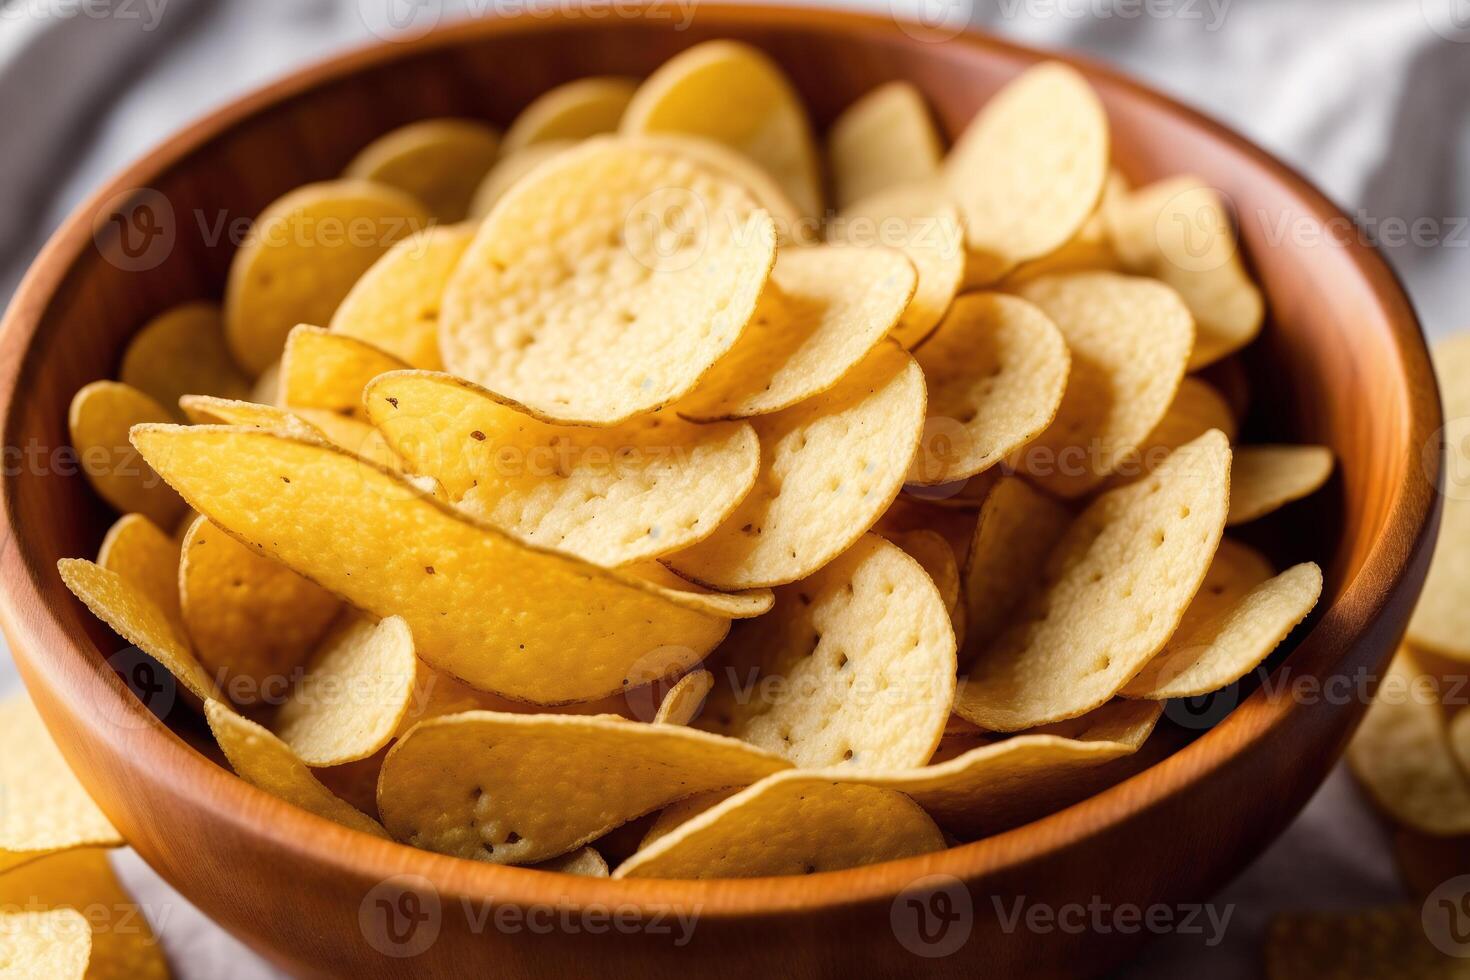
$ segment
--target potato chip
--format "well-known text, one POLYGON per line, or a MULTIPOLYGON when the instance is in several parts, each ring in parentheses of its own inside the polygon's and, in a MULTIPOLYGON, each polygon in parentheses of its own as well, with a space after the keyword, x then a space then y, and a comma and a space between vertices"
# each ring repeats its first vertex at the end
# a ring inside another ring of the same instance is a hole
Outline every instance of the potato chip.
POLYGON ((938 330, 914 355, 927 381, 929 422, 925 438, 908 475, 908 483, 931 486, 966 479, 988 469, 1033 440, 1051 424, 1064 397, 1070 366, 1068 347, 1057 327, 1036 307, 1022 299, 998 293, 973 293, 957 298, 938 330))
POLYGON ((300 438, 327 442, 384 468, 399 472, 406 470, 405 462, 387 443, 382 433, 366 422, 325 410, 301 408, 287 409, 253 403, 186 395, 180 402, 189 420, 197 424, 221 424, 257 428, 280 432, 300 438))
POLYGON ((623 142, 675 151, 721 177, 741 185, 753 195, 757 203, 769 213, 775 222, 779 244, 817 244, 820 238, 820 217, 803 215, 775 177, 748 156, 718 141, 685 133, 670 132, 620 137, 623 142))
POLYGON ((441 352, 448 370, 517 401, 547 420, 609 426, 676 400, 686 394, 744 332, 774 263, 775 235, 771 219, 744 189, 668 149, 601 137, 559 156, 516 185, 485 221, 448 284, 441 319, 441 352))
POLYGON ((534 144, 518 151, 504 155, 486 175, 477 189, 470 207, 470 219, 481 219, 488 215, 493 208, 511 187, 545 163, 562 152, 575 146, 577 141, 567 140, 552 140, 534 144))
POLYGON ((700 711, 706 698, 713 686, 713 676, 708 670, 697 670, 683 676, 668 692, 660 703, 653 721, 657 723, 684 726, 690 725, 700 711))
POLYGON ((643 834, 637 849, 645 848, 687 821, 740 792, 743 787, 731 788, 700 793, 673 803, 661 810, 643 834))
MULTIPOLYGON (((1441 391, 1445 423, 1442 433, 1446 463, 1443 467, 1443 512, 1438 541, 1419 602, 1409 622, 1408 637, 1415 645, 1461 662, 1470 661, 1470 602, 1465 602, 1465 583, 1470 581, 1470 467, 1466 455, 1470 448, 1470 334, 1461 334, 1437 342, 1432 353, 1441 391)), ((1425 452, 1440 453, 1439 444, 1431 444, 1425 452)))
POLYGON ((1189 365, 1191 372, 1221 359, 1249 343, 1259 333, 1264 315, 1264 300, 1250 279, 1241 260, 1232 222, 1221 193, 1203 183, 1199 178, 1186 176, 1161 181, 1131 193, 1105 212, 1116 249, 1128 269, 1159 279, 1177 291, 1195 318, 1198 334, 1189 365))
POLYGON ((677 407, 678 414, 697 421, 747 417, 774 413, 830 388, 875 348, 897 323, 914 292, 917 278, 913 265, 902 253, 893 250, 819 246, 781 251, 751 323, 737 342, 677 407))
POLYGON ((280 687, 299 669, 342 607, 337 597, 262 552, 260 548, 241 543, 202 516, 184 537, 179 575, 182 614, 197 660, 220 680, 232 702, 249 705, 268 697, 268 689, 280 687))
POLYGON ((598 851, 591 847, 584 846, 567 854, 533 865, 534 869, 584 877, 607 878, 610 874, 608 863, 598 851))
POLYGON ((807 576, 847 549, 874 523, 898 493, 922 430, 925 400, 923 374, 915 362, 894 344, 882 344, 833 388, 780 413, 752 420, 761 444, 761 470, 755 486, 728 519, 707 539, 664 560, 677 573, 708 586, 730 590, 785 584, 807 576))
POLYGON ((819 215, 823 209, 815 143, 805 108, 783 72, 768 56, 748 45, 725 39, 698 44, 669 59, 640 85, 622 116, 620 131, 626 135, 670 132, 696 135, 723 143, 749 156, 772 174, 804 215, 819 215))
POLYGON ((950 546, 958 563, 964 568, 969 559, 969 551, 978 517, 975 507, 940 507, 940 501, 918 498, 905 493, 893 501, 874 527, 876 531, 890 537, 920 530, 931 530, 940 534, 950 546))
POLYGON ((1231 477, 1231 504, 1227 523, 1232 526, 1252 521, 1313 493, 1327 482, 1335 465, 1331 449, 1319 446, 1273 445, 1242 446, 1235 454, 1231 477))
POLYGON ((380 377, 366 391, 368 416, 390 445, 419 472, 435 476, 460 508, 528 542, 557 549, 609 568, 648 560, 703 540, 732 512, 754 484, 761 463, 756 432, 745 422, 698 426, 667 412, 643 416, 610 428, 576 427, 542 422, 471 383, 446 374, 401 372, 380 377))
POLYGON ((620 76, 603 76, 578 79, 555 87, 539 95, 518 114, 507 131, 501 145, 501 154, 507 157, 529 146, 550 141, 572 141, 617 131, 622 116, 637 87, 637 79, 620 76))
POLYGON ((561 715, 525 715, 472 711, 422 722, 390 749, 379 781, 379 806, 387 829, 398 840, 440 853, 495 863, 525 864, 547 859, 580 847, 614 827, 691 794, 722 787, 746 785, 789 766, 786 761, 738 741, 678 726, 637 724, 618 719, 561 715))
POLYGON ((376 139, 355 156, 344 172, 344 177, 381 183, 405 192, 421 203, 437 222, 455 222, 465 219, 476 188, 495 162, 500 146, 498 134, 490 127, 474 120, 445 118, 425 120, 398 128, 376 139))
POLYGON ((71 400, 68 421, 71 442, 88 482, 104 501, 121 513, 138 512, 160 526, 171 526, 184 508, 183 501, 139 456, 128 441, 128 430, 134 423, 173 421, 173 414, 141 391, 119 382, 97 381, 84 386, 71 400))
POLYGON ((1460 711, 1454 716, 1449 728, 1450 746, 1457 760, 1466 773, 1470 773, 1470 712, 1460 711))
POLYGON ((1050 254, 1024 263, 1005 276, 1001 286, 1012 289, 1029 280, 1056 273, 1095 270, 1124 271, 1113 245, 1106 213, 1128 194, 1127 181, 1114 169, 1105 183, 1102 198, 1097 208, 1068 243, 1050 254))
POLYGON ((240 777, 263 791, 311 813, 357 831, 379 837, 388 836, 379 823, 348 804, 329 791, 294 754, 286 744, 263 727, 241 716, 219 701, 211 700, 205 703, 205 713, 211 730, 230 765, 240 777))
POLYGON ((860 771, 915 767, 927 762, 942 736, 955 691, 955 645, 952 625, 943 597, 922 567, 898 547, 876 535, 867 535, 811 577, 779 589, 771 615, 737 624, 716 655, 718 685, 706 705, 699 727, 730 735, 787 758, 803 769, 838 765, 860 771))
POLYGON ((314 408, 365 418, 363 390, 369 381, 383 373, 408 368, 408 364, 367 342, 308 325, 301 325, 292 330, 288 337, 281 363, 281 392, 284 404, 292 408, 314 408))
POLYGON ((178 635, 186 635, 180 609, 179 578, 180 544, 141 514, 127 514, 114 523, 103 540, 96 560, 99 566, 131 580, 142 593, 165 613, 178 635))
POLYGON ((299 323, 326 324, 357 279, 395 242, 426 226, 430 218, 414 199, 390 186, 359 180, 344 180, 310 184, 293 190, 267 207, 257 218, 246 241, 233 257, 227 281, 225 303, 226 334, 234 359, 249 372, 258 376, 280 357, 288 332, 299 323))
POLYGON ((1195 377, 1184 377, 1167 412, 1141 445, 1114 469, 1109 484, 1115 486, 1150 472, 1176 449, 1213 429, 1221 430, 1233 444, 1238 436, 1238 425, 1228 403, 1212 385, 1195 377))
POLYGON ((836 773, 799 771, 773 775, 694 817, 639 851, 613 871, 613 878, 729 878, 808 874, 845 869, 942 850, 946 845, 942 834, 929 816, 904 794, 851 781, 836 773))
POLYGON ((398 733, 414 698, 419 665, 409 628, 399 616, 389 617, 377 622, 349 613, 336 623, 313 652, 302 677, 279 708, 270 727, 307 766, 333 766, 365 759, 384 747, 398 733))
POLYGON ((952 547, 938 531, 924 528, 903 532, 879 532, 917 561, 934 583, 953 620, 961 598, 961 583, 958 563, 952 547))
POLYGON ((1396 655, 1346 752, 1349 766, 1377 805, 1397 822, 1423 833, 1444 838, 1470 833, 1470 783, 1453 755, 1438 696, 1438 685, 1424 675, 1410 650, 1403 648, 1396 655))
POLYGON ((442 296, 449 279, 477 230, 473 223, 428 228, 398 242, 363 274, 339 305, 330 322, 331 332, 362 340, 416 368, 439 370, 442 366, 438 345, 438 325, 442 296))
POLYGON ((827 154, 837 207, 841 208, 867 197, 907 183, 929 180, 938 176, 943 148, 923 96, 913 84, 899 80, 879 86, 855 101, 834 121, 827 134, 827 154))
POLYGON ((1230 448, 1223 434, 1213 431, 1177 451, 1146 479, 1100 495, 1070 526, 1047 559, 1041 584, 998 638, 980 652, 955 698, 955 712, 991 731, 1013 731, 1079 715, 1109 700, 1167 643, 1204 578, 1221 537, 1229 495, 1230 448))
POLYGON ((420 658, 476 687, 522 700, 546 703, 594 699, 621 689, 631 667, 641 665, 647 677, 683 673, 725 637, 728 620, 682 603, 676 593, 520 543, 451 509, 394 475, 361 462, 337 449, 257 430, 209 427, 143 426, 133 433, 140 450, 209 518, 262 551, 376 616, 401 615, 410 626, 420 658), (565 603, 569 594, 581 597, 574 609, 565 603))
POLYGON ((1321 977, 1337 980, 1383 980, 1387 978, 1452 978, 1463 976, 1463 960, 1457 962, 1433 945, 1425 930, 1424 913, 1419 907, 1406 905, 1356 911, 1322 911, 1278 914, 1271 920, 1265 949, 1265 975, 1268 980, 1298 980, 1321 977))
POLYGON ((0 976, 21 980, 44 978, 48 980, 81 980, 86 974, 91 954, 92 932, 87 919, 75 909, 61 908, 48 911, 21 911, 0 913, 0 972, 0 976))
POLYGON ((972 286, 995 280, 1020 263, 1050 254, 1073 238, 1097 206, 1108 174, 1110 147, 1108 124, 1101 102, 1081 74, 1065 64, 1050 62, 1028 69, 989 100, 958 139, 945 163, 945 178, 961 212, 972 263, 984 270, 966 274, 972 286))
POLYGON ((122 382, 145 393, 163 406, 173 407, 183 394, 196 394, 245 399, 252 384, 232 359, 225 340, 223 316, 218 307, 207 302, 193 302, 174 307, 150 321, 131 340, 122 360, 119 377, 122 382))
POLYGON ((1154 281, 1104 272, 1088 272, 1044 277, 1021 286, 1020 295, 1033 303, 1060 329, 1072 356, 1067 388, 1052 425, 1012 459, 1012 464, 1053 495, 1074 498, 1094 488, 1141 445, 1166 414, 1181 383, 1193 338, 1192 321, 1181 300, 1169 288, 1154 281))
POLYGON ((277 405, 280 401, 280 363, 278 358, 259 374, 251 388, 248 397, 251 402, 268 405, 277 405))

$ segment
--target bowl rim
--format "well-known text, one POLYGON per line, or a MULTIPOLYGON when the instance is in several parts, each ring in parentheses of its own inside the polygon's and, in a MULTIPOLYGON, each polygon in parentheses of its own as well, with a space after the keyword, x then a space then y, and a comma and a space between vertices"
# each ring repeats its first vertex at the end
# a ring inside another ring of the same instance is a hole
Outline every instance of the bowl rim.
MULTIPOLYGON (((25 532, 17 521, 11 475, 0 482, 0 571, 9 587, 0 591, 0 615, 27 688, 70 703, 107 706, 80 719, 90 738, 105 739, 121 718, 157 758, 140 779, 184 786, 209 818, 291 859, 347 879, 376 883, 408 872, 426 877, 441 895, 526 904, 556 900, 576 907, 616 903, 650 913, 686 909, 713 920, 855 906, 890 899, 924 876, 943 873, 966 881, 1018 869, 1048 853, 1072 847, 1121 824, 1236 761, 1251 744, 1306 708, 1291 698, 1270 698, 1259 688, 1210 731, 1131 777, 1066 809, 1001 834, 918 857, 803 877, 702 881, 591 879, 460 860, 351 831, 257 789, 194 749, 148 711, 91 647, 65 629, 46 599, 46 581, 55 571, 29 562, 17 542, 25 532)), ((577 18, 561 7, 552 14, 449 22, 414 40, 378 40, 310 64, 213 109, 125 167, 74 209, 34 259, 0 322, 0 398, 7 437, 13 428, 16 389, 35 352, 32 342, 44 315, 75 261, 92 242, 92 216, 121 193, 145 186, 201 146, 265 110, 353 73, 485 36, 574 24, 577 18)), ((1398 278, 1375 248, 1356 240, 1343 247, 1385 312, 1407 394, 1407 448, 1430 480, 1401 482, 1392 495, 1382 531, 1355 576, 1291 655, 1311 644, 1348 644, 1382 613, 1423 554, 1437 519, 1440 460, 1419 455, 1441 426, 1438 390, 1421 327, 1398 278)), ((1342 211, 1299 173, 1223 125, 1112 68, 1072 53, 1047 51, 968 29, 946 42, 1019 61, 1060 60, 1202 131, 1268 171, 1319 218, 1342 218, 1342 211)), ((701 21, 731 24, 812 24, 812 10, 779 6, 700 6, 701 21)), ((900 30, 897 18, 868 13, 822 9, 822 26, 850 32, 900 30)))

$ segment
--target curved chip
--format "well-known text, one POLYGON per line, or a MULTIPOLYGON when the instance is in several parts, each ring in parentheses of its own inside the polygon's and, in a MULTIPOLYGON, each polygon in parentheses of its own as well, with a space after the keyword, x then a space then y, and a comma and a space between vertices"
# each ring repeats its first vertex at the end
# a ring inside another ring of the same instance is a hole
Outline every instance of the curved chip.
POLYGON ((92 952, 92 930, 86 917, 74 908, 59 908, 46 911, 0 911, 0 965, 9 976, 16 978, 46 978, 50 980, 84 980, 92 952))
POLYGON ((747 417, 777 412, 832 387, 882 340, 897 323, 914 293, 917 277, 912 262, 894 250, 817 246, 781 251, 751 323, 732 349, 707 373, 696 388, 675 407, 681 416, 698 421, 747 417))
POLYGON ((143 594, 163 611, 180 636, 186 635, 181 614, 179 586, 180 542, 161 530, 142 514, 127 514, 114 523, 105 536, 98 553, 97 564, 132 581, 143 594))
POLYGON ((749 491, 760 467, 760 449, 754 430, 744 422, 697 426, 667 412, 643 416, 610 428, 576 427, 542 422, 471 383, 446 374, 400 372, 380 377, 369 386, 366 397, 368 416, 387 441, 418 472, 436 477, 460 508, 528 542, 573 554, 608 568, 656 558, 709 537, 749 491))
POLYGON ((472 120, 445 118, 424 120, 398 128, 376 139, 355 156, 344 172, 344 177, 378 182, 403 191, 421 203, 437 222, 455 222, 465 219, 474 192, 495 161, 500 147, 499 135, 490 127, 472 120))
POLYGON ((947 845, 937 825, 917 804, 901 793, 854 782, 832 773, 799 771, 773 775, 692 818, 640 850, 614 870, 613 878, 734 878, 808 874, 857 867, 941 850, 947 845))
POLYGON ((1048 492, 1071 499, 1091 490, 1135 452, 1165 416, 1182 381, 1193 338, 1192 320, 1178 295, 1155 281, 1104 272, 1049 275, 1021 286, 1019 295, 1037 305, 1061 332, 1071 353, 1071 368, 1062 402, 1052 425, 1011 459, 1013 464, 1048 492))
POLYGON ((383 373, 409 368, 405 362, 362 340, 303 324, 293 329, 288 337, 281 362, 281 398, 287 407, 320 409, 365 418, 364 389, 369 381, 383 373))
POLYGON ((226 335, 235 360, 246 370, 258 376, 280 357, 288 332, 299 323, 326 324, 356 281, 398 240, 427 225, 430 217, 413 198, 391 187, 363 180, 340 180, 306 185, 291 191, 267 207, 256 219, 248 237, 231 261, 225 296, 226 335))
POLYGON ((955 712, 989 731, 1014 731, 1079 715, 1110 700, 1168 641, 1205 576, 1222 535, 1229 494, 1230 447, 1223 434, 1214 431, 1181 448, 1144 480, 1100 495, 1071 525, 1048 557, 1040 586, 1001 635, 980 653, 955 698, 955 712))
POLYGON ((1323 446, 1261 445, 1241 446, 1236 452, 1232 466, 1231 483, 1231 504, 1227 523, 1232 526, 1258 519, 1290 503, 1310 495, 1323 486, 1330 477, 1334 467, 1334 457, 1331 450, 1323 446))
POLYGON ((1067 244, 1043 257, 1026 262, 1006 275, 1001 285, 1011 290, 1021 283, 1044 275, 1073 271, 1100 270, 1125 271, 1115 251, 1108 224, 1107 214, 1128 192, 1126 181, 1116 170, 1111 170, 1105 183, 1102 198, 1094 212, 1067 244))
POLYGON ((88 482, 105 502, 121 513, 138 512, 161 526, 172 526, 184 509, 183 501, 137 454, 128 439, 129 428, 136 423, 174 421, 174 414, 147 395, 128 385, 112 381, 96 381, 78 390, 70 404, 68 419, 70 440, 88 482))
MULTIPOLYGON (((932 579, 953 621, 960 605, 961 593, 961 583, 959 567, 954 550, 942 534, 936 530, 922 528, 901 532, 880 531, 883 536, 895 544, 916 561, 932 579)), ((959 631, 956 626, 957 640, 959 631)))
POLYGON ((278 358, 260 373, 251 387, 248 397, 249 401, 260 404, 271 405, 279 404, 280 386, 279 381, 280 363, 278 358))
POLYGON ((584 846, 560 857, 541 862, 532 866, 537 870, 547 871, 584 877, 605 878, 610 877, 610 870, 607 862, 597 850, 589 846, 584 846))
POLYGON ((775 261, 775 233, 771 220, 747 191, 670 149, 601 137, 557 157, 514 186, 485 221, 449 282, 441 317, 441 351, 448 370, 514 400, 550 421, 608 426, 658 408, 685 395, 744 332, 775 261))
POLYGON ((672 725, 644 725, 617 719, 563 715, 523 715, 472 711, 422 722, 392 747, 383 765, 378 792, 380 813, 395 839, 444 854, 496 863, 525 864, 544 860, 577 848, 619 825, 695 792, 749 784, 790 765, 784 760, 736 740, 672 725))
MULTIPOLYGON (((1420 598, 1408 626, 1408 637, 1415 645, 1462 662, 1470 660, 1470 602, 1466 602, 1465 583, 1470 582, 1470 456, 1470 343, 1470 332, 1442 340, 1433 347, 1433 358, 1443 401, 1445 424, 1443 431, 1443 513, 1439 537, 1420 598)), ((1424 450, 1433 454, 1437 463, 1440 446, 1434 442, 1424 450)))
POLYGON ((404 479, 365 463, 337 449, 265 431, 202 426, 142 426, 133 433, 140 450, 204 515, 263 552, 376 616, 401 615, 409 625, 421 659, 474 686, 519 700, 547 703, 594 699, 621 689, 633 665, 646 666, 646 676, 667 676, 686 671, 726 635, 729 620, 683 605, 675 595, 560 554, 519 543, 419 491, 404 479), (564 600, 569 594, 581 597, 570 613, 564 600))
POLYGON ((597 135, 616 132, 623 114, 637 87, 636 79, 620 76, 602 76, 578 79, 552 88, 538 96, 516 116, 501 143, 501 154, 506 157, 529 146, 555 140, 580 140, 597 135))
POLYGON ((225 340, 223 314, 213 303, 195 302, 174 307, 150 321, 130 341, 120 367, 119 380, 147 394, 163 406, 171 408, 185 394, 211 395, 230 398, 247 398, 251 383, 231 357, 225 340))
POLYGON ((1022 299, 997 293, 973 293, 958 298, 936 332, 914 354, 926 377, 929 420, 926 436, 907 477, 908 483, 931 486, 963 480, 989 469, 1045 431, 1056 416, 1066 390, 1071 358, 1061 332, 1038 308, 1022 299))
POLYGON ((777 585, 802 579, 847 549, 875 522, 899 492, 922 430, 925 400, 923 375, 916 363, 896 346, 885 342, 831 389, 779 413, 752 419, 761 444, 761 469, 755 487, 716 531, 703 541, 663 560, 678 573, 707 586, 730 590, 777 585))
POLYGON ((1183 379, 1166 413, 1139 447, 1116 466, 1109 483, 1114 486, 1150 472, 1176 449, 1213 429, 1219 429, 1233 444, 1238 436, 1238 425, 1229 405, 1216 388, 1199 378, 1188 376, 1183 379))
POLYGON ((899 80, 880 85, 854 102, 833 122, 827 136, 827 152, 836 206, 840 209, 869 196, 907 183, 929 180, 939 175, 942 146, 924 98, 913 84, 899 80))
POLYGON ((477 189, 470 207, 470 219, 483 219, 515 184, 561 152, 576 146, 576 140, 551 140, 532 145, 502 157, 486 175, 477 189))
POLYGON ((670 689, 661 702, 653 719, 654 723, 682 726, 688 726, 699 713, 708 694, 713 686, 713 676, 708 670, 697 670, 685 675, 670 689))
POLYGON ((779 244, 783 246, 795 244, 807 245, 816 243, 820 236, 820 217, 804 215, 775 178, 750 157, 718 141, 686 133, 662 133, 622 136, 620 141, 670 150, 683 155, 720 176, 741 185, 753 195, 757 203, 771 215, 775 223, 779 244))

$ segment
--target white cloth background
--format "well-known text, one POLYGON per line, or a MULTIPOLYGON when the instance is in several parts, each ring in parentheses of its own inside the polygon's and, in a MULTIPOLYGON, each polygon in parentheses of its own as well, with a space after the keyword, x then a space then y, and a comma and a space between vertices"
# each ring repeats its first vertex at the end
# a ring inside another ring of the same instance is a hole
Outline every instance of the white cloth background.
MULTIPOLYGON (((970 22, 1024 42, 1077 49, 1109 61, 1233 126, 1299 168, 1381 237, 1432 335, 1470 326, 1463 290, 1470 268, 1470 0, 851 0, 854 5, 919 14, 930 23, 970 22), (1398 234, 1415 221, 1416 235, 1398 234)), ((563 0, 0 0, 0 298, 8 298, 33 255, 70 209, 108 175, 198 115, 306 61, 374 38, 397 12, 412 26, 439 17, 551 6, 563 0)), ((1262 926, 1277 909, 1365 907, 1401 899, 1382 833, 1340 768, 1291 829, 1213 902, 1234 908, 1222 941, 1208 947, 1201 936, 1165 936, 1124 972, 1127 977, 1252 977, 1259 974, 1262 926)), ((254 980, 277 975, 189 907, 131 853, 117 860, 122 875, 154 916, 179 977, 254 980)), ((7 656, 0 655, 0 692, 19 684, 7 656)))

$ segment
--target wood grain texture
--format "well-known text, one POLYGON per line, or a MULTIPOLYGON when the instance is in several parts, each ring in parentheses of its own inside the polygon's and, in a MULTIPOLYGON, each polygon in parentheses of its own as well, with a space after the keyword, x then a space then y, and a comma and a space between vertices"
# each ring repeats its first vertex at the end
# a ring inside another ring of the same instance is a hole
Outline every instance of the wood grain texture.
MULTIPOLYGON (((701 6, 688 31, 663 21, 555 16, 470 23, 340 57, 264 89, 194 125, 124 172, 73 214, 44 250, 9 308, 0 337, 0 395, 6 448, 0 552, 4 624, 30 690, 80 778, 146 860, 213 919, 298 976, 561 976, 588 966, 612 976, 830 975, 880 969, 901 975, 1077 976, 1106 970, 1146 937, 1003 929, 992 901, 1148 903, 1198 901, 1238 871, 1287 824, 1325 776, 1364 707, 1360 698, 1303 698, 1257 689, 1202 737, 1168 725, 1148 748, 1151 765, 1073 808, 989 839, 906 861, 812 877, 702 883, 586 879, 462 862, 351 833, 255 791, 195 749, 199 723, 182 703, 158 720, 132 695, 107 660, 124 645, 65 592, 54 568, 57 557, 93 554, 111 517, 62 455, 67 401, 84 382, 115 375, 127 338, 151 316, 178 302, 220 295, 233 246, 205 234, 220 217, 247 219, 291 186, 332 176, 370 139, 411 119, 456 114, 503 125, 538 92, 581 75, 645 74, 678 50, 713 37, 752 41, 784 65, 822 128, 853 99, 886 80, 906 78, 924 91, 951 140, 988 95, 1041 54, 977 35, 925 44, 889 20, 849 13, 701 6), (904 948, 893 927, 896 894, 927 874, 954 875, 970 893, 975 915, 968 940, 951 956, 923 959, 904 948), (488 898, 508 906, 699 913, 691 941, 679 948, 670 933, 568 930, 506 932, 481 916, 488 898), (409 960, 385 956, 367 939, 379 882, 399 873, 423 876, 438 893, 438 939, 409 960), (174 244, 153 268, 119 268, 111 214, 139 188, 151 189, 173 209, 174 244)), ((1118 163, 1135 182, 1188 171, 1223 189, 1237 207, 1246 251, 1273 312, 1263 338, 1243 355, 1251 395, 1248 436, 1329 445, 1339 469, 1324 493, 1250 529, 1253 541, 1279 558, 1319 560, 1328 578, 1318 614, 1294 636, 1274 675, 1316 683, 1378 671, 1398 642, 1422 582, 1438 516, 1439 412, 1436 387, 1413 311, 1385 262, 1367 246, 1277 238, 1281 226, 1312 231, 1340 213, 1299 176, 1218 125, 1108 70, 1079 61, 1111 113, 1118 163)))

